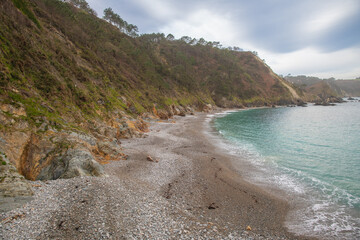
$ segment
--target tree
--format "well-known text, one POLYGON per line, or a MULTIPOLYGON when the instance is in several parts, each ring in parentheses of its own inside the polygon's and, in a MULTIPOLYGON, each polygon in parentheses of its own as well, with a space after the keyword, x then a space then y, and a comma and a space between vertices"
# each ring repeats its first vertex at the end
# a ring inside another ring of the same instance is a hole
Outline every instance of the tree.
POLYGON ((113 21, 115 13, 111 10, 113 9, 109 7, 109 8, 104 9, 104 14, 103 19, 107 20, 108 21, 113 24, 113 21))
POLYGON ((127 34, 133 37, 134 37, 138 36, 137 31, 138 33, 138 27, 135 25, 131 24, 127 24, 126 27, 127 34))
POLYGON ((188 36, 184 36, 180 38, 180 40, 186 43, 190 43, 192 40, 192 38, 188 36))
POLYGON ((165 35, 162 33, 153 33, 149 34, 142 34, 140 37, 140 39, 146 42, 152 42, 156 43, 160 42, 160 41, 165 39, 165 35))
POLYGON ((167 40, 172 41, 175 39, 174 35, 170 34, 169 33, 166 37, 167 40))
POLYGON ((97 14, 89 5, 86 1, 87 0, 64 0, 64 1, 69 3, 76 7, 81 9, 92 15, 97 16, 97 14))
POLYGON ((136 25, 130 24, 129 24, 124 20, 116 13, 110 7, 105 9, 104 10, 104 14, 103 19, 109 22, 117 27, 120 31, 125 33, 130 36, 134 37, 138 36, 138 28, 136 25))
POLYGON ((235 46, 233 48, 234 51, 243 51, 243 49, 239 47, 235 46))
POLYGON ((197 44, 202 45, 203 45, 203 46, 207 44, 207 43, 204 38, 200 38, 197 43, 197 44))

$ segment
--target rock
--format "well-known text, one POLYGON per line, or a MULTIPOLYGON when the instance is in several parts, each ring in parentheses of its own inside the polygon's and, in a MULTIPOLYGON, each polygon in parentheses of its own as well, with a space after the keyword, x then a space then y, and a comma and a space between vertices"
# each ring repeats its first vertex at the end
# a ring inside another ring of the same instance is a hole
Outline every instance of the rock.
POLYGON ((37 178, 39 180, 52 180, 60 178, 71 178, 79 176, 104 176, 105 174, 102 166, 98 163, 87 149, 68 149, 65 155, 57 157, 51 162, 49 166, 43 168, 37 178))
POLYGON ((188 106, 184 109, 186 109, 186 112, 190 113, 190 115, 194 115, 194 111, 195 113, 194 109, 188 106))
POLYGON ((329 101, 324 101, 320 102, 315 102, 315 105, 326 106, 335 106, 336 104, 328 102, 329 101))
POLYGON ((175 105, 171 105, 167 107, 166 106, 166 110, 168 114, 168 115, 170 118, 175 115, 178 115, 179 111, 175 105))
POLYGON ((136 119, 130 119, 124 118, 119 124, 118 122, 117 129, 116 138, 117 140, 122 139, 127 139, 135 137, 142 137, 144 133, 148 132, 149 130, 149 123, 140 118, 136 119))
POLYGON ((297 100, 297 101, 296 105, 299 106, 303 107, 307 107, 307 103, 301 100, 297 100))
POLYGON ((22 116, 27 116, 25 109, 22 107, 16 108, 13 106, 9 104, 3 104, 1 105, 0 106, 0 110, 3 110, 1 111, 6 112, 15 116, 15 117, 22 116))
POLYGON ((0 190, 0 197, 9 197, 28 196, 32 196, 33 192, 30 185, 24 177, 18 173, 17 169, 10 162, 3 154, 0 154, 0 190))
POLYGON ((211 203, 208 207, 209 210, 213 210, 219 208, 215 203, 211 203))
POLYGON ((213 110, 213 106, 211 104, 207 104, 203 107, 203 111, 205 112, 209 112, 213 110))
POLYGON ((181 106, 179 106, 178 111, 179 109, 179 113, 176 115, 182 116, 182 117, 186 116, 186 109, 181 106))
POLYGON ((169 119, 169 113, 166 111, 162 109, 158 109, 160 110, 157 110, 157 115, 160 119, 165 120, 169 119))
POLYGON ((0 151, 4 153, 6 153, 7 157, 12 164, 14 164, 19 170, 20 162, 20 157, 22 156, 23 152, 29 141, 31 133, 25 132, 15 131, 17 132, 0 132, 0 136, 3 141, 0 145, 0 151))
POLYGON ((147 156, 147 160, 153 162, 158 162, 158 160, 157 159, 153 159, 151 156, 147 156))
POLYGON ((96 146, 96 142, 97 142, 96 138, 90 135, 81 133, 73 132, 71 132, 68 137, 67 136, 68 141, 80 142, 86 145, 92 146, 92 147, 96 146))
POLYGON ((121 146, 114 142, 109 142, 99 141, 97 144, 97 149, 92 151, 102 156, 105 160, 117 160, 126 159, 126 155, 122 152, 121 146))
POLYGON ((246 230, 249 231, 251 231, 253 229, 249 226, 247 226, 246 230))

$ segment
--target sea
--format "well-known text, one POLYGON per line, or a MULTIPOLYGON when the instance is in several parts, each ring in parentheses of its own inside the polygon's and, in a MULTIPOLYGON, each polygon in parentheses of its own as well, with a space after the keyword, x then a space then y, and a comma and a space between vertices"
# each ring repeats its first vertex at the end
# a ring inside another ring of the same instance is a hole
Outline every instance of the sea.
POLYGON ((209 121, 223 148, 236 157, 233 165, 245 179, 290 202, 291 209, 287 217, 286 226, 291 232, 307 236, 314 236, 323 239, 360 239, 360 103, 358 97, 355 101, 350 101, 332 106, 316 106, 311 104, 307 107, 260 108, 226 112, 214 115, 209 121))

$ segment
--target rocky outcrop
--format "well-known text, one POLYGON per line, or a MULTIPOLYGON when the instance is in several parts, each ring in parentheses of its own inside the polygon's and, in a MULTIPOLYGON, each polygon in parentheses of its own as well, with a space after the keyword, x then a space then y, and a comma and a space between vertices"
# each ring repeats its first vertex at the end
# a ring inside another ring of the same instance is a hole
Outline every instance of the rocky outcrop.
POLYGON ((296 105, 299 106, 303 107, 307 107, 307 103, 299 99, 296 101, 296 105))
POLYGON ((186 107, 179 105, 175 105, 173 104, 168 106, 164 109, 156 109, 155 105, 153 108, 153 113, 155 117, 160 119, 163 120, 167 120, 174 117, 175 116, 186 116, 186 114, 194 115, 195 109, 189 106, 186 106, 186 107))
POLYGON ((46 167, 42 169, 40 173, 37 177, 38 180, 52 180, 60 178, 71 178, 79 176, 104 176, 105 174, 102 166, 97 162, 95 160, 91 153, 86 149, 68 149, 65 154, 56 158, 46 167))
POLYGON ((123 160, 127 159, 127 155, 125 155, 122 151, 122 149, 119 144, 116 140, 112 142, 105 141, 101 141, 97 142, 97 147, 92 150, 92 153, 94 153, 98 162, 103 163, 107 163, 108 161, 112 161, 123 160))
POLYGON ((336 102, 337 103, 342 103, 345 101, 341 98, 339 97, 329 97, 325 98, 321 98, 321 99, 314 102, 316 104, 314 105, 329 106, 334 106, 336 102))
POLYGON ((13 166, 4 154, 0 154, 0 197, 6 197, 25 196, 29 196, 33 195, 33 192, 30 185, 25 179, 22 175, 19 174, 15 166, 13 166))
POLYGON ((13 170, 16 170, 28 180, 47 180, 61 178, 68 178, 78 176, 104 176, 102 164, 115 160, 125 160, 127 157, 122 151, 120 139, 136 137, 142 137, 148 130, 149 124, 140 118, 138 119, 133 119, 121 113, 114 113, 114 118, 107 121, 92 120, 81 126, 88 130, 82 131, 66 129, 62 130, 58 130, 51 127, 50 121, 43 117, 43 121, 35 125, 28 122, 23 108, 14 106, 7 104, 0 104, 0 123, 2 127, 0 130, 0 152, 6 153, 8 161, 13 165, 13 170))
POLYGON ((208 104, 204 105, 202 110, 205 112, 211 112, 213 110, 213 106, 211 104, 208 104))

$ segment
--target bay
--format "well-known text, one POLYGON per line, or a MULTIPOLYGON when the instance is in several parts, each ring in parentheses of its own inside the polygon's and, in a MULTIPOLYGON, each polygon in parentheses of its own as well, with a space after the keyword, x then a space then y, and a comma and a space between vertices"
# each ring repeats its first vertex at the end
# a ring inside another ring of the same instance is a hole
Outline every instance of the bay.
POLYGON ((238 154, 241 158, 254 166, 258 170, 250 172, 246 176, 252 181, 267 188, 275 186, 286 193, 286 197, 293 204, 293 211, 289 214, 287 225, 290 230, 300 234, 304 234, 329 239, 343 238, 348 239, 360 238, 360 102, 348 102, 334 106, 316 106, 289 108, 269 108, 245 110, 222 115, 214 119, 213 125, 226 142, 225 146, 234 154, 238 154))

